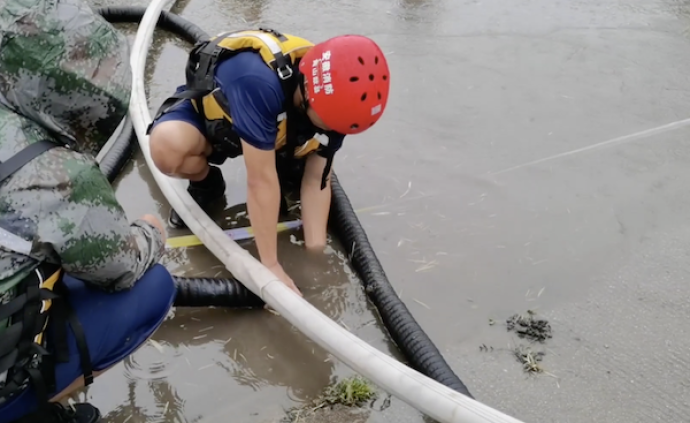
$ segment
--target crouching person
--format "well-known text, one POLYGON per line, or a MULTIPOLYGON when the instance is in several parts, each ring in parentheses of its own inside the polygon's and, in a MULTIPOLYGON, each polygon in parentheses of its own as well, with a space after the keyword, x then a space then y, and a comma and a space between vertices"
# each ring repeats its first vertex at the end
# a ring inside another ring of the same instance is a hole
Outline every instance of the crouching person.
POLYGON ((111 187, 94 160, 94 154, 106 142, 128 110, 131 80, 127 39, 80 0, 6 0, 0 12, 0 212, 0 423, 19 422, 99 422, 100 410, 87 403, 65 408, 58 402, 134 352, 163 323, 176 295, 172 277, 158 262, 164 249, 165 237, 162 223, 148 214, 130 224, 111 187))

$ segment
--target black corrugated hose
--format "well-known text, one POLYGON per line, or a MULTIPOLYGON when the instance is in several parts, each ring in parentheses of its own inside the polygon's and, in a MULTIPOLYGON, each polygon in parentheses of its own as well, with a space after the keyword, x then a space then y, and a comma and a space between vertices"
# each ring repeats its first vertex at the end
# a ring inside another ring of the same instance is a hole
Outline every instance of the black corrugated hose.
POLYGON ((175 281, 177 288, 177 293, 175 303, 176 306, 192 307, 207 307, 211 306, 215 307, 234 308, 262 308, 266 303, 236 279, 195 278, 175 277, 175 281))
POLYGON ((105 175, 111 184, 112 184, 132 155, 136 141, 136 136, 130 116, 127 114, 121 123, 122 127, 116 138, 106 153, 101 160, 99 164, 100 169, 105 175))
POLYGON ((348 198, 334 172, 331 179, 332 193, 330 223, 331 228, 349 254, 349 260, 363 283, 366 293, 377 309, 386 328, 394 341, 414 368, 442 384, 473 398, 465 385, 449 366, 438 349, 416 321, 389 281, 348 198))
MULTIPOLYGON (((334 172, 332 178, 332 205, 329 225, 351 256, 350 261, 362 281, 368 297, 376 307, 383 323, 391 337, 412 367, 436 381, 469 397, 473 398, 465 385, 449 366, 440 352, 420 326, 392 287, 344 190, 334 172)), ((185 278, 175 277, 178 290, 176 306, 212 306, 238 308, 255 308, 264 306, 264 301, 234 279, 185 278)), ((112 182, 130 157, 136 135, 130 120, 126 118, 123 128, 114 145, 101 162, 101 169, 112 182)), ((163 10, 156 26, 174 33, 191 43, 209 37, 202 29, 178 15, 163 10)), ((98 13, 111 23, 139 23, 147 9, 143 7, 110 7, 98 9, 98 13)))

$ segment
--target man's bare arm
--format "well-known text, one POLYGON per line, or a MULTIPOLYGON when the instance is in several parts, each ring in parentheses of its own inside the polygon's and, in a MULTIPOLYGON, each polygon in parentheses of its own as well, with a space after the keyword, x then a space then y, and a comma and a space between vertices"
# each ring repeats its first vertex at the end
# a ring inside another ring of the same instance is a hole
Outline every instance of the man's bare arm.
POLYGON ((250 145, 243 140, 243 154, 247 171, 247 181, 248 193, 247 206, 261 262, 283 282, 298 295, 302 295, 292 279, 285 272, 278 260, 277 249, 277 224, 279 215, 281 191, 276 168, 274 150, 261 150, 250 145))
POLYGON ((247 207, 261 262, 269 268, 278 262, 277 253, 277 226, 280 204, 280 186, 276 169, 274 150, 262 150, 254 147, 243 140, 242 144, 244 160, 247 173, 247 207))
POLYGON ((301 210, 306 249, 319 249, 325 247, 327 238, 327 226, 330 209, 331 196, 330 173, 326 186, 322 191, 321 186, 322 176, 326 163, 326 159, 316 154, 310 154, 306 160, 306 164, 301 186, 301 192, 300 196, 302 208, 301 210))

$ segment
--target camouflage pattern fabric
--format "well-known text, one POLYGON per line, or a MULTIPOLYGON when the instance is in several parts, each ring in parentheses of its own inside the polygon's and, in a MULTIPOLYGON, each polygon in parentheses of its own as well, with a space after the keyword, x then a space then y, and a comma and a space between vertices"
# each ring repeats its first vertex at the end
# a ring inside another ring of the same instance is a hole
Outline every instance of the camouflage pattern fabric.
MULTIPOLYGON (((164 247, 161 235, 155 227, 140 219, 130 224, 109 183, 92 157, 108 139, 128 111, 131 82, 128 40, 110 24, 90 9, 86 2, 75 0, 0 0, 0 161, 5 161, 31 143, 47 138, 64 140, 70 148, 58 147, 43 153, 0 184, 0 299, 6 303, 13 297, 15 284, 45 260, 61 264, 67 273, 105 290, 115 291, 130 288, 147 269, 160 260, 164 247)), ((0 322, 0 334, 5 325, 0 322)))
MULTIPOLYGON (((43 260, 60 263, 67 273, 108 290, 128 289, 147 269, 159 260, 164 249, 163 240, 157 229, 144 221, 136 221, 130 224, 107 179, 91 157, 59 146, 44 153, 27 164, 0 186, 0 229, 30 242, 30 251, 28 255, 5 248, 0 237, 0 294, 5 281, 19 279, 17 273, 22 275, 31 271, 43 260)), ((0 106, 0 160, 4 160, 28 144, 47 137, 48 133, 40 126, 0 106)))
POLYGON ((129 47, 126 37, 96 13, 83 0, 0 0, 0 103, 64 137, 75 150, 95 155, 115 130, 127 112, 131 89, 131 70, 129 60, 129 47))
POLYGON ((91 158, 77 153, 94 154, 103 146, 127 112, 131 88, 130 51, 126 37, 81 0, 5 0, 0 11, 0 102, 8 108, 0 110, 0 160, 6 160, 30 143, 54 135, 58 138, 69 140, 72 151, 60 148, 49 151, 27 165, 0 188, 0 228, 33 242, 32 259, 5 252, 0 253, 0 281, 25 268, 28 263, 48 257, 61 261, 68 272, 102 286, 127 287, 161 254, 161 241, 152 228, 141 222, 130 228, 109 184, 91 158))

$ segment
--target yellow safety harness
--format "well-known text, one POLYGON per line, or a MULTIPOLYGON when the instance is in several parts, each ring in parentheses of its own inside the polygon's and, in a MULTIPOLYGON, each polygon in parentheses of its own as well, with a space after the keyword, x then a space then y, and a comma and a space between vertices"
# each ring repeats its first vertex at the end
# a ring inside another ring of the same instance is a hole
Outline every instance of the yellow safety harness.
MULTIPOLYGON (((316 133, 321 131, 313 125, 305 114, 308 104, 305 100, 300 109, 294 106, 293 99, 295 91, 298 87, 303 90, 303 77, 298 69, 299 62, 314 44, 302 38, 264 28, 224 33, 196 44, 190 53, 186 67, 186 86, 184 90, 171 96, 163 102, 156 115, 154 121, 180 102, 189 99, 198 113, 204 117, 208 141, 212 144, 214 152, 208 159, 210 163, 221 164, 227 158, 233 158, 242 154, 241 139, 232 128, 232 118, 228 101, 214 80, 215 70, 219 63, 241 52, 250 51, 258 53, 266 64, 277 74, 282 86, 285 100, 284 107, 285 112, 278 117, 276 123, 278 131, 276 146, 280 157, 301 158, 313 152, 317 152, 328 160, 321 183, 323 189, 336 151, 341 147, 340 143, 329 143, 325 145, 316 138, 316 133)), ((302 91, 303 99, 306 94, 302 91)), ((151 124, 147 132, 151 131, 151 124)))

